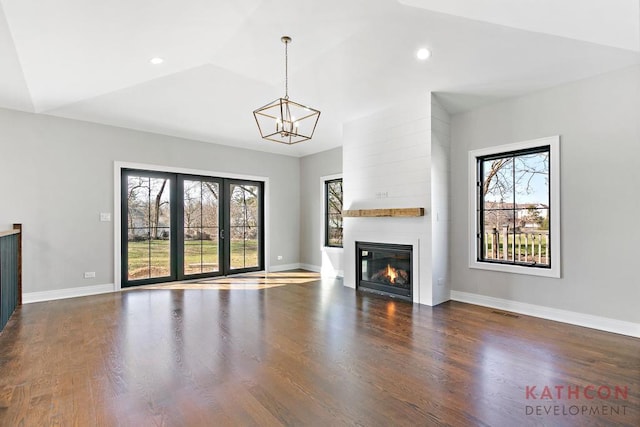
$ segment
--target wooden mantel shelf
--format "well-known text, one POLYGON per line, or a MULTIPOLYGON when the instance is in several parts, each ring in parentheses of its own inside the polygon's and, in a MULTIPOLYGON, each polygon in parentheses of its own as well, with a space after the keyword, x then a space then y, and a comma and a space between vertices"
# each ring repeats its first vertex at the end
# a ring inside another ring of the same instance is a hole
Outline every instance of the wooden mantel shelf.
POLYGON ((350 218, 359 217, 417 217, 424 216, 425 212, 425 208, 390 208, 386 209, 371 209, 349 210, 343 211, 343 217, 352 217, 350 218))

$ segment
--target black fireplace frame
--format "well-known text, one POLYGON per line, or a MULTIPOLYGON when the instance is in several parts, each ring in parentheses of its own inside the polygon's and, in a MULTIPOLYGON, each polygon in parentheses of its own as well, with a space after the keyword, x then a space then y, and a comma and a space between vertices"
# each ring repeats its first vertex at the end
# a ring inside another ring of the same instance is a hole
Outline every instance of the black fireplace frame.
POLYGON ((355 241, 356 263, 356 290, 360 290, 384 295, 409 301, 412 301, 413 279, 413 245, 379 243, 373 242, 365 242, 355 241), (405 254, 409 253, 409 289, 404 289, 366 280, 362 280, 362 261, 360 255, 362 250, 383 250, 387 252, 392 252, 405 254))

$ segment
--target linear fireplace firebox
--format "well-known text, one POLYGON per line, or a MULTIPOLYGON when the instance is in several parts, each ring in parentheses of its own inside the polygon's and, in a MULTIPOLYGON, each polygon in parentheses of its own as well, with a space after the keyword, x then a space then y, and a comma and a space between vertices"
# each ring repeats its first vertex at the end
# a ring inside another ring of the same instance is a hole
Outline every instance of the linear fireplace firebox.
POLYGON ((357 282, 357 289, 388 295, 411 301, 412 297, 412 245, 389 244, 365 242, 356 242, 357 282))

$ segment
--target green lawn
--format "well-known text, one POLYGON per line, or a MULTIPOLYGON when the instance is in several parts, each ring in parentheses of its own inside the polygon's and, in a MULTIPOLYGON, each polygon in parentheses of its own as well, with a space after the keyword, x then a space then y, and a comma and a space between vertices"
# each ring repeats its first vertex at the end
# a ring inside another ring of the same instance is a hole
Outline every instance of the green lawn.
MULTIPOLYGON (((146 241, 128 242, 128 271, 130 280, 166 276, 170 275, 170 240, 152 240, 146 241), (151 264, 149 267, 149 252, 151 257, 151 264)), ((218 243, 210 240, 191 240, 185 242, 184 252, 185 256, 185 274, 195 274, 219 271, 218 243)), ((233 240, 231 242, 231 268, 233 269, 258 266, 258 240, 233 240)))

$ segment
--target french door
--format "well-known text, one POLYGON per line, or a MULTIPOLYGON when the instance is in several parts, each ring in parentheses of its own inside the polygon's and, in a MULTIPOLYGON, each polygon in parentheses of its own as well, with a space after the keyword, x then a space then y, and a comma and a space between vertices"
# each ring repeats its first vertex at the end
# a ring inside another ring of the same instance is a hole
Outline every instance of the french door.
POLYGON ((122 287, 179 280, 211 277, 260 270, 264 269, 263 182, 124 169, 122 173, 121 203, 122 207, 122 287))

